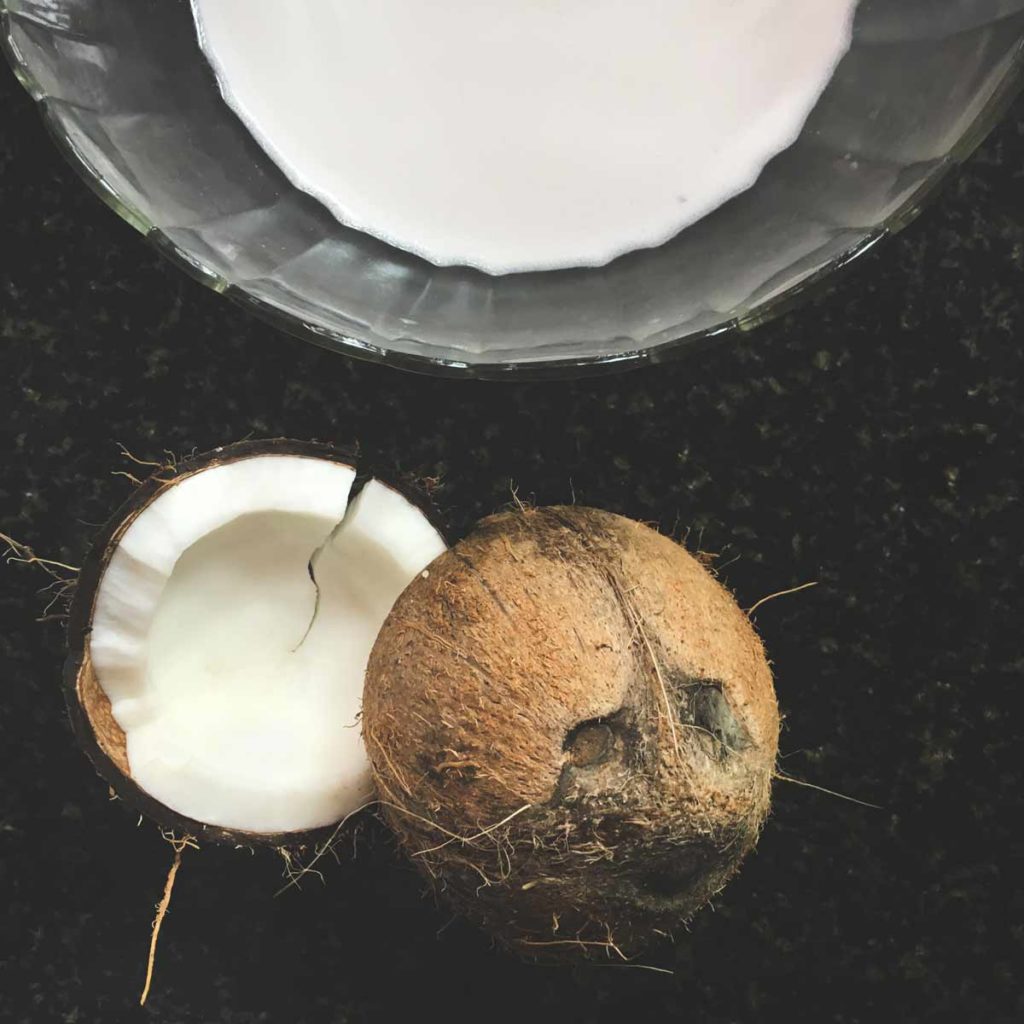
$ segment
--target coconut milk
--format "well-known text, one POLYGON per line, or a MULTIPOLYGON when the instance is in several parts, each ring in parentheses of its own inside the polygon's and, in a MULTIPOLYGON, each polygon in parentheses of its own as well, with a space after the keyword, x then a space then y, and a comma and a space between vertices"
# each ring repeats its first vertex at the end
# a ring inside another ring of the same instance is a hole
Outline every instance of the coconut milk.
POLYGON ((754 183, 768 161, 794 141, 850 44, 854 0, 286 0, 192 0, 202 45, 217 74, 223 95, 294 184, 319 198, 341 221, 441 265, 470 265, 495 274, 603 264, 628 251, 659 245, 754 183))

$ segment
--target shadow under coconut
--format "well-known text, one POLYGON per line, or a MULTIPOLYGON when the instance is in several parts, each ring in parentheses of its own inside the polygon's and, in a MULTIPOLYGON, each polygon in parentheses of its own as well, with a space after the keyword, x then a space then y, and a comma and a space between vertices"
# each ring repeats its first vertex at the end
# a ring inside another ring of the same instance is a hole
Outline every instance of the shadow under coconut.
MULTIPOLYGON (((575 1019, 563 1013, 567 998, 584 1017, 596 1013, 602 1000, 588 983, 599 965, 568 969, 527 964, 495 948, 488 938, 425 894, 422 879, 401 856, 385 827, 369 812, 353 823, 353 832, 339 839, 335 856, 320 860, 323 881, 311 873, 274 899, 279 883, 272 854, 263 850, 253 857, 216 847, 185 855, 171 912, 164 924, 150 1005, 158 1014, 230 1005, 236 1013, 251 1013, 254 1020, 329 1020, 331 1007, 359 1008, 353 1020, 444 1019, 575 1019)), ((139 967, 144 959, 145 933, 138 931, 139 967)))

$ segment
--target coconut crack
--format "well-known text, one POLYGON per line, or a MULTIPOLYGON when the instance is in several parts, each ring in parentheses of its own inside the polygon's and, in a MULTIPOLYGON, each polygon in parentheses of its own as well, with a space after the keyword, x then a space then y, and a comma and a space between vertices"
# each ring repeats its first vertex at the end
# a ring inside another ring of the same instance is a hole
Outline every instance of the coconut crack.
MULTIPOLYGON (((296 653, 309 637, 319 614, 322 594, 320 586, 316 576, 316 564, 323 551, 331 545, 345 525, 352 506, 350 502, 346 507, 345 512, 322 541, 313 552, 307 564, 307 572, 314 589, 314 606, 310 619, 302 636, 291 653, 296 653)), ((351 499, 351 489, 347 495, 351 499)))

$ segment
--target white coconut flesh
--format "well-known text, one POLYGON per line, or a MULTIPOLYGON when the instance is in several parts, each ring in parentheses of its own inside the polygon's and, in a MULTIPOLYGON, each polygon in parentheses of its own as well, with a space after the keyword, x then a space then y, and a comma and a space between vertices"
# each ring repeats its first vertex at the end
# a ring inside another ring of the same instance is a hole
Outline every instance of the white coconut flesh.
POLYGON ((400 493, 371 480, 348 505, 356 473, 348 466, 318 458, 276 454, 255 456, 202 470, 163 491, 136 517, 117 543, 98 586, 89 643, 93 672, 125 737, 131 778, 143 791, 184 817, 228 829, 267 834, 308 830, 336 823, 372 797, 372 781, 358 726, 366 661, 384 619, 407 584, 446 548, 426 516, 400 493))

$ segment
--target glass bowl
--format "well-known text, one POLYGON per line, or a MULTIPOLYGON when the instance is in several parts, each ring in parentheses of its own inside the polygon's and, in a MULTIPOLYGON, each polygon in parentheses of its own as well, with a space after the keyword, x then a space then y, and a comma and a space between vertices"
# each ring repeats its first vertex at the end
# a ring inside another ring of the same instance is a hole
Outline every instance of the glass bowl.
POLYGON ((417 370, 484 377, 563 375, 660 361, 702 338, 761 324, 826 275, 909 221, 943 175, 977 145, 1024 79, 1024 0, 860 0, 854 43, 796 143, 770 163, 755 186, 659 248, 624 255, 604 268, 496 276, 465 268, 440 268, 338 223, 320 203, 293 187, 228 108, 198 45, 188 0, 0 0, 0 37, 17 76, 38 102, 56 139, 87 180, 114 209, 192 275, 280 326, 336 350, 417 370))

